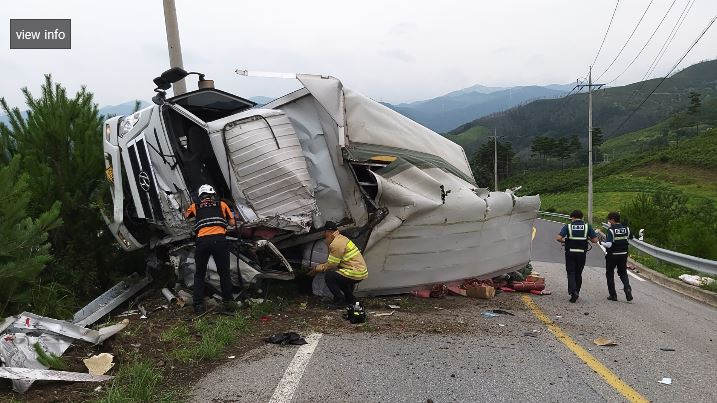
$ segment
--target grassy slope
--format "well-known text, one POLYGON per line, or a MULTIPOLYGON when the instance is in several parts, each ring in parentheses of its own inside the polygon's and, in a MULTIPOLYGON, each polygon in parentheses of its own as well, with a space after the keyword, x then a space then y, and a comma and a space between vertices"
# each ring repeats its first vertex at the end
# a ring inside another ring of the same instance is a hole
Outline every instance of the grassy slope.
POLYGON ((474 126, 468 130, 459 134, 451 134, 445 135, 445 137, 465 148, 466 155, 472 156, 477 151, 477 147, 481 144, 492 134, 489 129, 482 126, 474 126))
MULTIPOLYGON (((687 195, 691 204, 704 199, 709 200, 717 207, 717 129, 712 129, 699 136, 681 141, 679 147, 672 146, 665 149, 653 150, 596 167, 594 174, 594 207, 596 220, 602 218, 608 211, 617 209, 641 192, 681 191, 687 195)), ((587 168, 576 168, 567 170, 536 172, 510 178, 505 182, 506 186, 522 185, 521 194, 541 194, 542 210, 553 209, 560 212, 568 212, 576 208, 586 209, 587 168)))

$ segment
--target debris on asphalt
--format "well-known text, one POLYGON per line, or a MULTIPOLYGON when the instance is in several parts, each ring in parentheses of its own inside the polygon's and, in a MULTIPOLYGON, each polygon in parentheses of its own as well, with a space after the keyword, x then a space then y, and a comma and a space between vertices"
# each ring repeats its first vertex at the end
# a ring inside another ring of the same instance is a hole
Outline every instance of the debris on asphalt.
POLYGON ((556 318, 562 318, 562 315, 556 315, 556 318))
POLYGON ((108 353, 101 353, 101 354, 92 356, 92 357, 83 360, 83 362, 87 368, 90 374, 95 375, 103 375, 109 371, 110 369, 114 367, 113 359, 113 355, 108 353))
POLYGON ((500 315, 504 315, 515 316, 513 313, 502 309, 495 309, 487 311, 492 313, 500 315))
POLYGON ((374 316, 378 317, 389 316, 393 315, 395 311, 391 311, 389 312, 375 313, 374 316))
POLYGON ((499 323, 498 326, 503 327, 505 327, 507 325, 499 323))
POLYGON ((495 289, 493 286, 486 284, 482 284, 477 286, 471 286, 466 288, 466 292, 468 297, 483 299, 491 299, 495 297, 495 289))
POLYGON ((661 351, 666 351, 670 352, 672 351, 676 351, 675 349, 671 348, 660 348, 661 351))
POLYGON ((664 377, 659 381, 658 382, 662 384, 671 385, 672 383, 672 379, 670 378, 664 377))
POLYGON ((491 318, 498 317, 499 315, 495 313, 488 311, 483 311, 482 313, 481 311, 481 315, 487 318, 491 318))
POLYGON ((285 332, 272 335, 263 339, 267 343, 283 345, 289 344, 292 345, 302 345, 307 344, 306 340, 297 333, 295 332, 285 332))
POLYGON ((232 359, 237 358, 233 355, 229 356, 228 355, 227 359, 232 359))
POLYGON ((602 346, 615 346, 618 344, 612 340, 608 339, 604 337, 598 337, 593 341, 595 345, 602 346))
POLYGON ((524 331, 523 336, 536 337, 537 337, 537 333, 540 331, 534 330, 530 332, 525 332, 524 331))
POLYGON ((399 305, 389 304, 385 306, 388 308, 393 309, 400 309, 400 306, 399 305))

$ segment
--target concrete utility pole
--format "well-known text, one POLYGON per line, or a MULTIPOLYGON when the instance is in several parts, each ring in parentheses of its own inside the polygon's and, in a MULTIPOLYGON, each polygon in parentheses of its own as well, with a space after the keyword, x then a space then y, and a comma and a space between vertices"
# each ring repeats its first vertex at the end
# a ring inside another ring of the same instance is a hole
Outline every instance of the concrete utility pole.
POLYGON ((588 87, 588 155, 589 159, 588 166, 588 223, 592 223, 593 219, 593 155, 592 134, 593 130, 592 119, 592 93, 593 87, 600 88, 606 84, 592 84, 591 74, 592 66, 589 66, 588 84, 577 85, 581 88, 588 87))
POLYGON ((494 136, 489 136, 489 138, 493 138, 494 140, 494 191, 498 192, 498 173, 497 168, 498 170, 497 153, 497 140, 499 137, 501 138, 505 136, 497 136, 497 128, 494 128, 494 136))
MULTIPOLYGON (((183 68, 183 64, 180 40, 179 35, 175 3, 175 0, 163 0, 164 15, 167 40, 170 62, 170 67, 176 67, 183 68)), ((175 96, 186 93, 186 84, 184 79, 173 83, 173 92, 175 96)))

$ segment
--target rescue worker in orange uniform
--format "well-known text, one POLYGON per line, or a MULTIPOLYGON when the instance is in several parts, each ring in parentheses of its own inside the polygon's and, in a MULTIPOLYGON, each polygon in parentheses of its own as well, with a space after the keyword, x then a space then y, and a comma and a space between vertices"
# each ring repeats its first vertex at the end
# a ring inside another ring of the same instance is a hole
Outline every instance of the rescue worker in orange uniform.
POLYGON ((340 308, 355 304, 354 288, 358 283, 368 277, 367 266, 359 249, 352 241, 338 231, 336 223, 328 221, 323 228, 325 241, 328 246, 329 255, 327 262, 316 266, 308 274, 312 276, 320 272, 324 272, 327 286, 333 295, 333 307, 340 308))
POLYGON ((205 279, 209 257, 213 257, 219 275, 224 311, 230 311, 234 310, 232 286, 229 268, 230 263, 229 248, 226 238, 227 227, 236 225, 232 211, 225 202, 215 200, 216 193, 212 186, 205 184, 200 187, 198 192, 200 201, 198 205, 193 203, 185 213, 185 218, 196 217, 194 228, 196 237, 195 260, 196 269, 194 274, 193 297, 193 304, 195 312, 199 314, 204 312, 205 279))

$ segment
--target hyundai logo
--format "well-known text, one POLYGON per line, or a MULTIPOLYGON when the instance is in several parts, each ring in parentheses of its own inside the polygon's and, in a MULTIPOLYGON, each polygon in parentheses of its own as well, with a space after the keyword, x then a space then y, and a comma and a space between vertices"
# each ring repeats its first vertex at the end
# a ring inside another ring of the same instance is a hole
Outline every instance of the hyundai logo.
POLYGON ((148 192, 150 188, 150 179, 148 173, 144 171, 140 171, 138 175, 138 182, 141 188, 146 192, 148 192))

